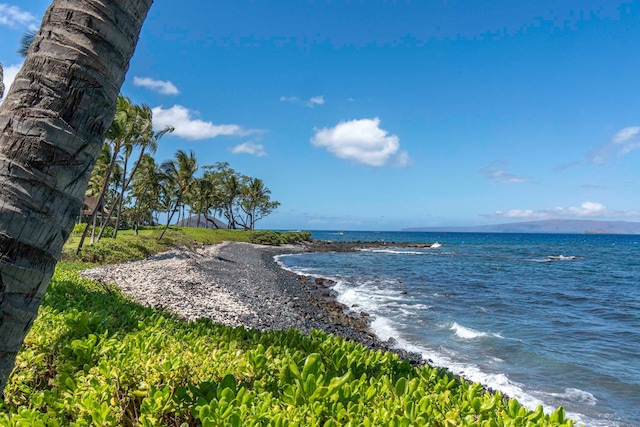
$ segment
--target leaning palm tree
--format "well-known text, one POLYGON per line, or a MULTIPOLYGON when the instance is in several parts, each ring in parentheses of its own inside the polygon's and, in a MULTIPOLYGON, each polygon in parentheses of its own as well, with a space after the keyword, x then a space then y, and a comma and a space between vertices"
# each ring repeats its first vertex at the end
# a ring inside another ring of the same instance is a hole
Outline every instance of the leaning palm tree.
MULTIPOLYGON (((133 131, 136 118, 134 108, 129 98, 119 95, 116 104, 116 111, 112 122, 106 133, 106 139, 112 148, 112 157, 103 186, 98 197, 98 205, 102 206, 107 192, 110 179, 115 167, 118 156, 125 142, 130 136, 133 131)), ((80 252, 82 248, 90 227, 91 227, 91 243, 93 244, 95 240, 95 228, 97 211, 94 211, 90 220, 84 230, 77 247, 76 254, 80 252)))
POLYGON ((125 149, 125 173, 118 205, 118 210, 116 218, 116 225, 114 231, 114 239, 117 235, 118 225, 124 201, 124 196, 139 167, 141 161, 147 150, 154 154, 157 150, 159 141, 165 134, 173 132, 175 129, 171 126, 167 126, 163 129, 154 133, 152 119, 153 114, 151 108, 144 104, 137 107, 139 120, 138 126, 138 134, 135 140, 128 143, 125 149), (126 174, 126 164, 130 156, 132 150, 135 146, 139 147, 139 151, 138 158, 128 177, 126 174))
POLYGON ((63 244, 69 236, 82 203, 89 176, 115 112, 115 102, 152 0, 119 1, 53 0, 34 39, 35 48, 31 48, 0 109, 0 200, 0 394, 4 388, 15 361, 15 357, 32 323, 61 253, 63 244))

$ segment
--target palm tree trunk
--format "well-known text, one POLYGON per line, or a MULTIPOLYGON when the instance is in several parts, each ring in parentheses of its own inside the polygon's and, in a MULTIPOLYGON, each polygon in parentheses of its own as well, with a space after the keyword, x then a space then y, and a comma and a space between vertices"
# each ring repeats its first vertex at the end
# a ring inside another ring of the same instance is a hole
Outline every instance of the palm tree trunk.
POLYGON ((0 393, 4 390, 13 367, 16 355, 37 314, 39 305, 52 276, 64 243, 71 233, 75 217, 82 203, 90 174, 103 142, 105 133, 114 117, 115 103, 144 20, 153 0, 124 1, 120 0, 85 1, 81 0, 54 0, 44 16, 41 27, 25 61, 0 109, 0 393))
MULTIPOLYGON (((119 226, 121 213, 122 209, 122 206, 124 202, 124 194, 126 190, 127 178, 127 170, 128 156, 125 156, 121 189, 119 196, 116 200, 114 206, 117 206, 117 210, 115 223, 113 237, 114 239, 117 238, 117 234, 119 226)), ((108 216, 111 217, 111 214, 108 216)))
POLYGON ((91 218, 87 221, 87 225, 84 230, 79 242, 76 252, 78 255, 83 245, 86 237, 91 223, 92 224, 91 237, 91 242, 93 245, 95 234, 96 220, 98 208, 99 206, 103 216, 104 214, 104 200, 107 189, 109 185, 110 176, 113 169, 115 165, 116 159, 116 153, 114 153, 105 177, 105 180, 102 186, 96 205, 96 207, 92 213, 91 218))
POLYGON ((165 233, 168 228, 172 218, 176 212, 177 210, 179 213, 179 208, 182 201, 182 194, 179 194, 178 197, 175 207, 173 209, 169 208, 167 222, 160 235, 158 239, 159 240, 161 240, 165 233))

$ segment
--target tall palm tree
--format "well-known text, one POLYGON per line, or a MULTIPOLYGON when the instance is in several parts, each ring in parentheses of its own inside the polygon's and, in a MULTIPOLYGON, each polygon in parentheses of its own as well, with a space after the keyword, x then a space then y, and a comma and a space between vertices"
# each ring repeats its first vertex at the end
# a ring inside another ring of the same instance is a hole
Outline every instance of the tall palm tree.
POLYGON ((115 112, 115 103, 136 45, 143 22, 153 0, 119 1, 53 0, 43 19, 41 27, 25 60, 0 108, 0 195, 0 394, 4 388, 15 361, 15 357, 36 315, 42 298, 50 280, 64 243, 71 233, 75 218, 81 206, 91 171, 115 112))
POLYGON ((194 176, 198 168, 194 153, 191 150, 189 154, 182 150, 178 150, 175 155, 174 160, 164 162, 161 167, 166 177, 176 187, 176 199, 168 216, 167 222, 163 230, 160 235, 159 239, 161 239, 166 231, 174 215, 181 205, 185 194, 194 181, 194 176))
POLYGON ((142 217, 144 217, 143 222, 153 225, 153 214, 159 208, 160 194, 160 182, 161 172, 159 167, 151 155, 145 154, 139 159, 139 170, 135 175, 131 184, 132 194, 135 200, 135 204, 134 209, 136 213, 135 224, 136 234, 142 217))
MULTIPOLYGON (((106 133, 106 140, 111 144, 112 150, 112 157, 103 186, 98 197, 98 205, 103 206, 105 197, 107 194, 108 186, 115 167, 118 156, 123 146, 133 131, 136 119, 135 110, 129 98, 118 94, 116 105, 116 111, 113 120, 106 133)), ((80 253, 89 229, 91 226, 91 244, 95 241, 94 237, 97 211, 94 211, 90 220, 84 230, 79 242, 76 253, 80 253)))
MULTIPOLYGON (((166 126, 163 130, 154 133, 152 119, 153 114, 151 108, 143 104, 141 105, 132 105, 132 109, 131 114, 135 119, 123 143, 123 170, 121 188, 119 196, 113 204, 108 215, 108 219, 112 216, 114 209, 117 209, 115 226, 114 227, 114 238, 117 237, 121 213, 125 198, 125 194, 139 166, 141 160, 147 150, 154 154, 157 149, 159 139, 167 133, 173 132, 174 128, 170 126, 166 126), (139 147, 139 155, 137 160, 129 174, 127 174, 128 163, 134 149, 139 147)), ((104 225, 98 236, 98 241, 101 236, 104 229, 104 225)))

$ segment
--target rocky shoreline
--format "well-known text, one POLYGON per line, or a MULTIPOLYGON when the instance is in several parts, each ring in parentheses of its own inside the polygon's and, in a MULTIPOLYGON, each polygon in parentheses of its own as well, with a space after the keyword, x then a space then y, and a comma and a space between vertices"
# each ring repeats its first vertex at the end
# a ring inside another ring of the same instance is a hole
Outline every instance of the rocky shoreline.
POLYGON ((300 276, 281 268, 273 257, 280 254, 315 251, 348 251, 381 246, 381 242, 333 242, 315 241, 308 243, 275 247, 233 242, 199 248, 176 248, 140 261, 94 268, 82 272, 81 276, 116 285, 126 294, 139 303, 159 309, 167 310, 186 320, 205 317, 221 324, 266 330, 278 330, 297 329, 305 333, 317 329, 358 342, 375 350, 392 351, 416 364, 424 363, 420 355, 394 348, 393 342, 382 342, 370 331, 368 313, 353 312, 337 301, 330 288, 332 283, 324 278, 300 276))

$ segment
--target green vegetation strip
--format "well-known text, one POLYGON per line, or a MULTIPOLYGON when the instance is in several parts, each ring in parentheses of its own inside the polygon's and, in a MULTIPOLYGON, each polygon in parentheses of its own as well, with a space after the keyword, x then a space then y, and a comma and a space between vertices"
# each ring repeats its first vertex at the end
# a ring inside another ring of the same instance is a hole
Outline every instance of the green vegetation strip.
POLYGON ((544 414, 541 407, 532 412, 498 393, 490 394, 480 387, 454 378, 444 371, 426 366, 417 368, 389 353, 375 352, 353 342, 317 331, 308 336, 294 330, 264 332, 222 326, 207 320, 184 322, 169 314, 138 305, 121 294, 116 288, 78 277, 78 273, 87 264, 61 263, 45 296, 37 319, 17 359, 16 368, 5 391, 4 403, 0 404, 0 425, 5 426, 288 426, 572 426, 561 408, 550 414, 544 414))

